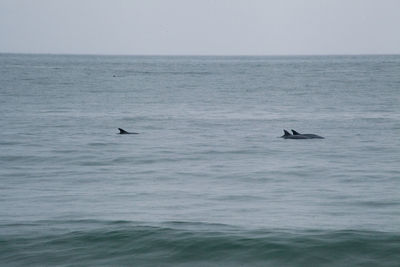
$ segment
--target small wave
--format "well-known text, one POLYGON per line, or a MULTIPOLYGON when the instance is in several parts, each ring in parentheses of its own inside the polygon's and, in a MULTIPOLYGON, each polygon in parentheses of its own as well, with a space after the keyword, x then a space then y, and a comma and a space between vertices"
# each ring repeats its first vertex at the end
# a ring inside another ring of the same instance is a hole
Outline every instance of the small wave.
POLYGON ((254 154, 254 150, 246 149, 227 150, 222 150, 211 149, 203 151, 202 151, 197 154, 210 155, 217 155, 234 154, 254 154))
POLYGON ((40 156, 26 155, 9 155, 5 156, 0 156, 0 161, 9 162, 25 163, 29 163, 42 162, 42 161, 52 159, 49 157, 40 156))
POLYGON ((109 146, 110 144, 111 143, 99 142, 91 142, 93 143, 88 143, 88 146, 97 147, 109 146))
POLYGON ((103 166, 107 166, 111 165, 111 162, 107 161, 81 161, 83 162, 79 162, 80 167, 81 166, 90 167, 103 166))
POLYGON ((359 205, 373 208, 374 207, 381 208, 395 206, 400 206, 400 202, 398 201, 359 201, 361 202, 356 202, 356 205, 359 205))
POLYGON ((3 146, 11 145, 11 146, 20 144, 20 142, 8 141, 0 141, 0 146, 1 146, 5 145, 3 146))
MULTIPOLYGON (((224 225, 217 225, 200 223, 170 222, 162 226, 139 225, 128 221, 102 222, 101 221, 78 221, 77 224, 89 224, 86 229, 82 228, 59 234, 45 230, 44 224, 40 224, 39 233, 13 236, 9 234, 1 239, 0 260, 1 265, 49 265, 125 265, 172 266, 215 265, 282 266, 354 266, 358 265, 383 266, 395 266, 400 260, 400 233, 346 230, 342 231, 302 231, 268 230, 249 231, 224 225)), ((34 224, 26 224, 25 227, 34 228, 34 224)), ((50 221, 45 225, 49 228, 50 221)))
POLYGON ((121 76, 138 75, 210 75, 214 74, 213 72, 205 71, 130 71, 120 75, 123 75, 121 76))

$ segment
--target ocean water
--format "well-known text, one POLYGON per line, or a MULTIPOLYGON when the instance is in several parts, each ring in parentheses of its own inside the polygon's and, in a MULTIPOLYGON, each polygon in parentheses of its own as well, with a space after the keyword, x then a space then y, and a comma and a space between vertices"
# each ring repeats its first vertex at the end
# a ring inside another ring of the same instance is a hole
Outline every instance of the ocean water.
POLYGON ((0 54, 0 266, 399 266, 400 258, 400 56, 208 57, 124 56, 81 56, 0 54), (326 139, 286 140, 280 138, 283 128, 321 135, 326 139), (137 135, 118 135, 118 127, 141 133, 137 135))

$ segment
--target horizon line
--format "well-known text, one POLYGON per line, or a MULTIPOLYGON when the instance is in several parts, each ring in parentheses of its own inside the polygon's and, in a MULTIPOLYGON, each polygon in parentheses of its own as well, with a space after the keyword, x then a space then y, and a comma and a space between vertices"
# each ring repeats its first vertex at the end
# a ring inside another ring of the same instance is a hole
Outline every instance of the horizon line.
POLYGON ((216 57, 290 57, 313 56, 399 56, 400 53, 330 53, 302 54, 193 54, 146 54, 148 53, 141 54, 137 54, 99 53, 75 53, 43 52, 4 52, 0 51, 0 54, 17 55, 40 55, 79 56, 126 56, 147 57, 145 56, 154 57, 216 57))

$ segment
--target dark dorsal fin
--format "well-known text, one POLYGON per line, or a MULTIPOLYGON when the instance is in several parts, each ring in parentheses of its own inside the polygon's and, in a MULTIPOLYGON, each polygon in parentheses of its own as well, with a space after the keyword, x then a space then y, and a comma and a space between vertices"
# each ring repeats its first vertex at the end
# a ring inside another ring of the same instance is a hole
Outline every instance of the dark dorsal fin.
POLYGON ((120 132, 120 134, 128 134, 130 133, 120 128, 118 128, 120 132))
POLYGON ((291 131, 293 132, 293 135, 302 135, 296 131, 292 129, 291 131))
POLYGON ((284 136, 290 136, 291 135, 288 131, 284 129, 283 132, 284 130, 284 136))

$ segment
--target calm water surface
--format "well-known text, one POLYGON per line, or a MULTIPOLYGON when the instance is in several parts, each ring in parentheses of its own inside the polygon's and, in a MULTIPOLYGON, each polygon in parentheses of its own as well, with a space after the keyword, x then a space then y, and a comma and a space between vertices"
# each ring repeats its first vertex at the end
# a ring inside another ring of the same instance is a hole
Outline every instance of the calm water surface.
POLYGON ((236 57, 156 57, 25 55, 0 54, 0 264, 6 266, 80 265, 85 266, 118 265, 151 266, 398 266, 400 253, 400 56, 236 57), (323 135, 325 140, 281 140, 282 128, 323 135), (137 135, 118 135, 118 127, 141 133, 137 135))

